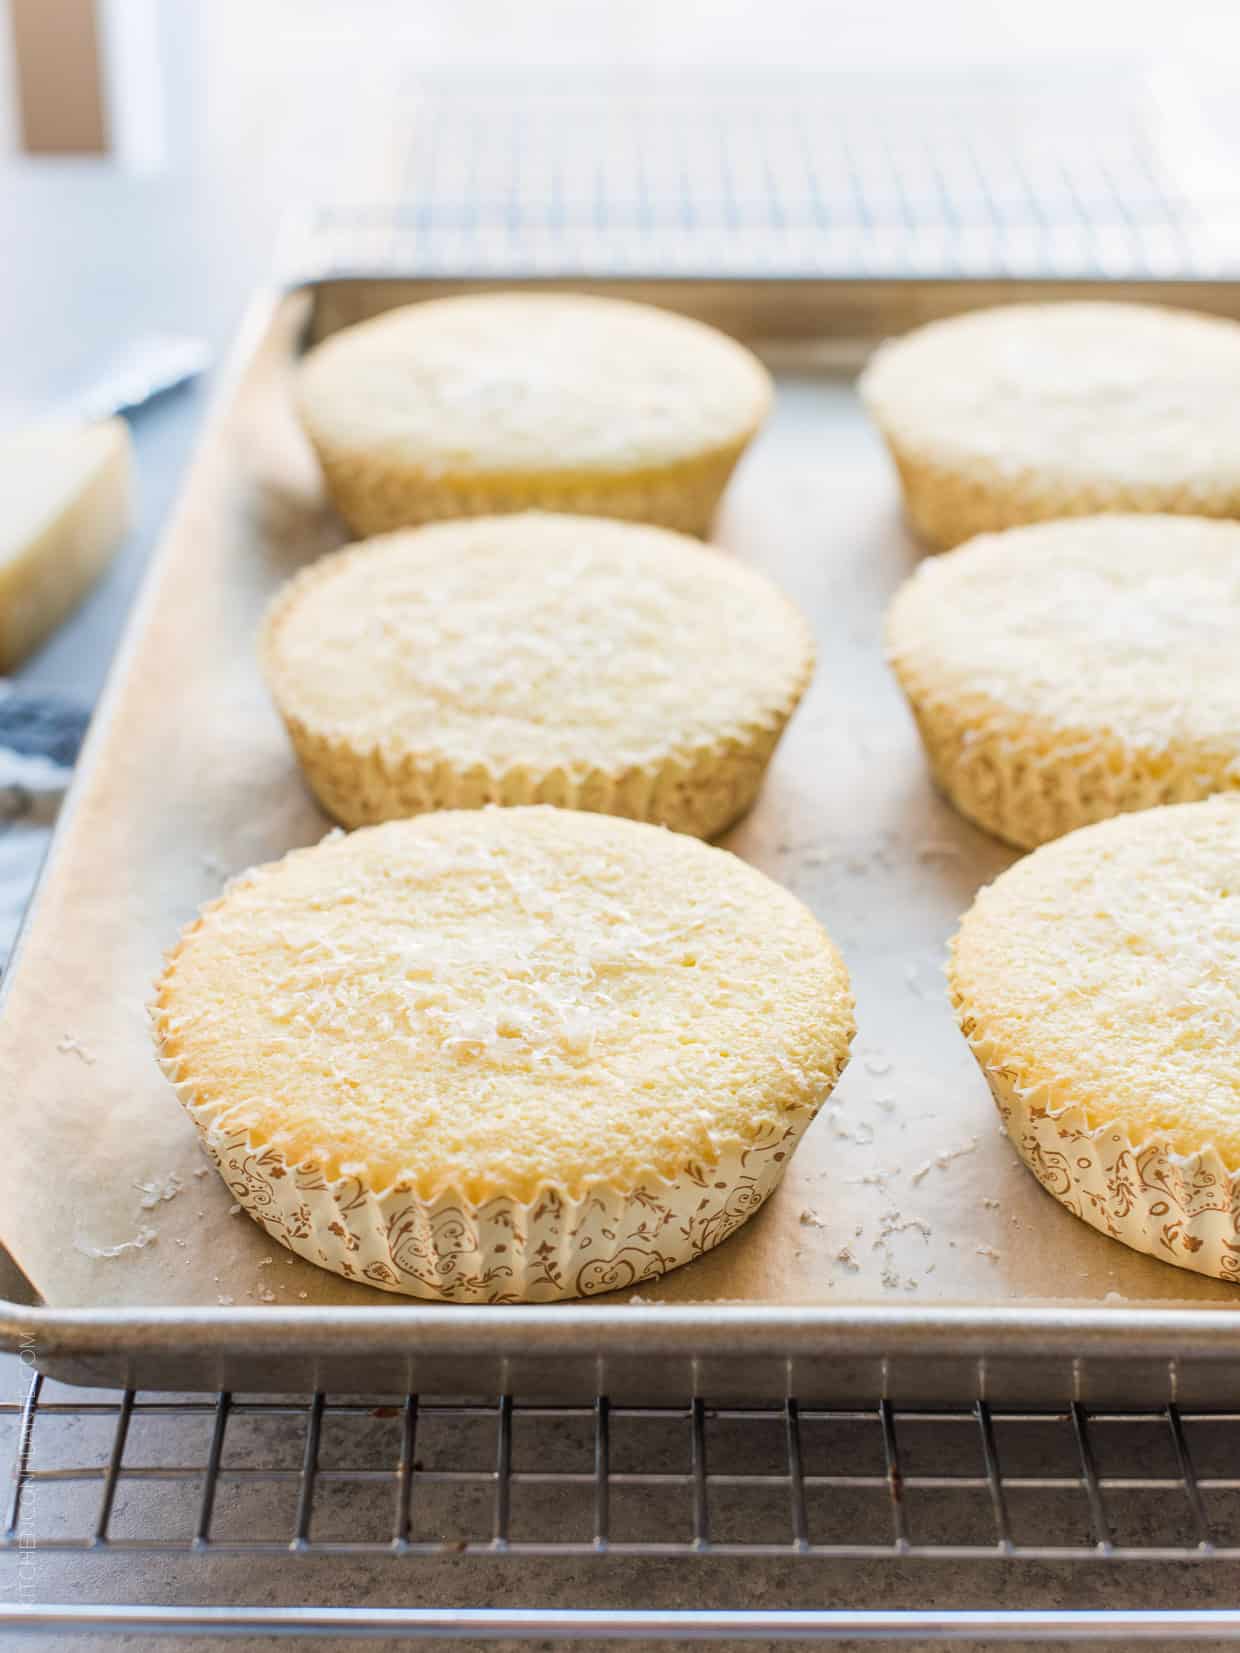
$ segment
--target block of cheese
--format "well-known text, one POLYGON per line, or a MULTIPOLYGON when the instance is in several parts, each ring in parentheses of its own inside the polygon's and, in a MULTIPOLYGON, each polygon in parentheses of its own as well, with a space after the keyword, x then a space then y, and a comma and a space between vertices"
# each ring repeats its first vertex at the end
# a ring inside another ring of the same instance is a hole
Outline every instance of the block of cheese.
POLYGON ((0 435, 0 671, 9 671, 44 640, 78 603, 125 536, 130 521, 133 486, 132 448, 127 425, 119 418, 96 424, 48 423, 0 435))

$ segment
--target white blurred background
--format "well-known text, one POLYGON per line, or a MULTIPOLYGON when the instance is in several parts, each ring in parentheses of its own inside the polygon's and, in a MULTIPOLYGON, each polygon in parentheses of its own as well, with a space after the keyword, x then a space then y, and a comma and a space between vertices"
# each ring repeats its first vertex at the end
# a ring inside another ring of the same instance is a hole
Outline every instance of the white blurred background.
MULTIPOLYGON (((370 144, 383 121, 399 121, 401 92, 413 75, 463 70, 516 78, 551 71, 634 71, 666 77, 721 72, 744 75, 778 71, 934 76, 945 86, 1016 68, 1046 79, 1091 71, 1102 89, 1142 74, 1188 73, 1223 90, 1240 60, 1240 6, 1226 0, 933 0, 628 0, 622 5, 560 0, 519 7, 504 0, 416 3, 405 0, 0 0, 0 14, 42 19, 24 31, 54 38, 59 61, 40 76, 41 126, 56 126, 49 113, 87 16, 96 14, 108 140, 121 163, 140 170, 245 162, 312 188, 317 167, 338 175, 362 132, 370 144)), ((20 147, 22 127, 10 27, 0 30, 0 140, 11 156, 20 147)), ((71 111, 63 110, 62 126, 72 130, 71 111)))

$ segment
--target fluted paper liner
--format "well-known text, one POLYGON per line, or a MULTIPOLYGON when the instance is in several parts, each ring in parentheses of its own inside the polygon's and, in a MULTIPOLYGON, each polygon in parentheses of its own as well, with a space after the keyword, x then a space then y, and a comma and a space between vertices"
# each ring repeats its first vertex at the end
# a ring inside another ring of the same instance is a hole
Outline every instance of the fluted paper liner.
POLYGON ((817 658, 807 630, 798 671, 789 685, 779 684, 757 701, 752 714, 721 725, 712 737, 672 744, 639 762, 582 763, 568 755, 558 764, 525 763, 517 743, 506 763, 437 748, 432 727, 421 750, 393 740, 368 742, 344 725, 298 716, 274 639, 287 616, 322 573, 323 563, 311 564, 284 586, 266 615, 260 652, 267 682, 306 781, 327 814, 351 829, 438 810, 543 804, 649 822, 703 838, 717 837, 752 807, 778 743, 811 682, 817 658))
POLYGON ((390 755, 377 748, 362 750, 345 739, 319 733, 288 713, 284 722, 307 783, 329 815, 353 828, 435 810, 543 804, 646 821, 704 838, 715 837, 751 808, 777 744, 809 678, 809 671, 786 703, 766 716, 682 757, 613 772, 594 767, 580 775, 566 765, 543 771, 517 764, 499 774, 478 763, 467 769, 414 753, 390 755))
POLYGON ((1210 764, 1191 743, 1140 750, 1112 736, 1092 730, 1059 730, 1033 713, 1022 719, 1009 710, 980 736, 981 713, 962 709, 899 659, 892 663, 916 722, 936 785, 963 817, 1012 846, 1031 849, 1114 816, 1172 804, 1196 802, 1240 787, 1240 772, 1233 777, 1225 760, 1210 764))
POLYGON ((1064 518, 1121 512, 1160 512, 1229 518, 1235 515, 1236 499, 1230 495, 1221 497, 1186 485, 1169 488, 1129 486, 1099 480, 1094 485, 1048 473, 969 458, 954 467, 930 455, 872 411, 898 474, 907 518, 927 549, 934 553, 949 550, 980 534, 1064 518))
POLYGON ((361 453, 348 453, 316 440, 311 432, 330 496, 341 517, 362 537, 449 519, 539 510, 608 517, 664 527, 705 538, 731 474, 758 427, 738 441, 653 472, 564 476, 532 472, 527 475, 446 478, 361 453))
POLYGON ((751 1142, 731 1144, 713 1164, 689 1163, 676 1179, 650 1178, 625 1191, 600 1179, 576 1199, 549 1183, 528 1201, 500 1195, 476 1205, 451 1187, 424 1201, 403 1184, 375 1193, 356 1175, 330 1180, 314 1165, 291 1166, 277 1149, 254 1146, 247 1131, 220 1128, 203 1108, 186 1103, 208 1152, 238 1204, 276 1241, 321 1267, 388 1291, 432 1300, 478 1303, 541 1302, 614 1290, 656 1278, 717 1246, 746 1221, 773 1191, 814 1110, 791 1113, 751 1142))
POLYGON ((1240 1171, 1230 1169, 1212 1145, 1185 1156, 1157 1135, 1137 1142, 1121 1122, 1093 1123, 1079 1104, 1055 1105, 1046 1085, 1021 1087, 1014 1070, 984 1035, 966 1036, 989 1085, 1006 1130, 1022 1160, 1046 1190, 1077 1217, 1113 1239, 1170 1264, 1227 1281, 1240 1281, 1240 1171))

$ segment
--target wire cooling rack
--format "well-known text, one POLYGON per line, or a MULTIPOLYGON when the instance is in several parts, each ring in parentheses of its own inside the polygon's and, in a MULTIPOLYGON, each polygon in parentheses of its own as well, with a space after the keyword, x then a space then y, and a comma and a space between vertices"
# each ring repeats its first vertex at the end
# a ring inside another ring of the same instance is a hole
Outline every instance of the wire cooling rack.
MULTIPOLYGON (((419 1598, 418 1563, 444 1557, 728 1559, 734 1586, 753 1567, 781 1558, 817 1563, 991 1561, 1014 1577, 1030 1577, 1033 1563, 1120 1561, 1208 1563, 1240 1560, 1240 1414, 1177 1409, 1017 1411, 977 1403, 939 1411, 905 1411, 886 1402, 843 1410, 785 1402, 739 1409, 687 1397, 683 1405, 525 1404, 508 1397, 154 1395, 75 1391, 33 1379, 25 1398, 0 1405, 13 1470, 0 1548, 28 1561, 31 1551, 132 1559, 136 1555, 380 1558, 413 1566, 406 1585, 419 1598)), ((1178 1610, 1159 1614, 723 1609, 618 1611, 404 1608, 300 1609, 178 1608, 0 1608, 0 1627, 137 1631, 168 1636, 209 1631, 445 1636, 452 1626, 477 1636, 758 1637, 827 1641, 860 1634, 982 1636, 1139 1639, 1157 1632, 1240 1639, 1240 1614, 1192 1606, 1192 1583, 1177 1585, 1178 1610)))
POLYGON ((1142 1412, 1016 1412, 977 1403, 959 1410, 901 1411, 882 1400, 872 1408, 837 1410, 817 1406, 713 1407, 696 1398, 680 1406, 551 1405, 416 1397, 181 1397, 118 1392, 113 1399, 45 1398, 36 1376, 23 1403, 4 1403, 0 1415, 15 1425, 11 1490, 1 1544, 56 1549, 403 1555, 814 1555, 825 1558, 1239 1560, 1240 1551, 1240 1414, 1182 1412, 1174 1406, 1142 1412), (46 1488, 76 1483, 98 1487, 94 1518, 79 1529, 33 1531, 30 1509, 46 1488), (55 1419, 82 1426, 69 1449, 43 1439, 55 1419), (143 1492, 157 1483, 176 1489, 176 1499, 145 1510, 143 1492), (634 1493, 663 1495, 657 1522, 634 1508, 634 1493), (333 1494, 343 1487, 362 1492, 333 1512, 333 1494))
POLYGON ((326 207, 315 216, 307 242, 289 256, 294 268, 389 269, 426 275, 635 274, 935 279, 1003 276, 1060 280, 1210 278, 1235 270, 1240 253, 1240 139, 1169 73, 1129 76, 1076 71, 1034 74, 1010 70, 981 75, 764 74, 746 78, 587 79, 550 75, 523 80, 414 78, 369 168, 390 194, 377 203, 326 207))

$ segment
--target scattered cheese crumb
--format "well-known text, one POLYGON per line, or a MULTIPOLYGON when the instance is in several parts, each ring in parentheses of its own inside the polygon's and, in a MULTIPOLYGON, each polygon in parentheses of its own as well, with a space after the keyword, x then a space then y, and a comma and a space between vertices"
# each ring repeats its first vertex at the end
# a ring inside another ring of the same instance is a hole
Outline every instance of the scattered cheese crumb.
POLYGON ((957 859, 961 853, 958 845, 945 841, 928 841, 917 848, 917 857, 920 861, 929 862, 938 859, 957 859))
POLYGON ((235 1216, 241 1213, 242 1207, 238 1202, 229 1207, 228 1215, 235 1216))
POLYGON ((93 1052, 71 1035, 67 1033, 58 1042, 56 1048, 58 1052, 76 1054, 86 1065, 94 1065, 96 1058, 93 1052))
POLYGON ((899 1173, 896 1171, 874 1170, 857 1177, 844 1179, 850 1184, 855 1184, 876 1186, 885 1191, 888 1180, 892 1176, 899 1173))
POLYGON ((836 1254, 836 1260, 852 1271, 857 1273, 861 1266, 856 1259, 850 1247, 846 1245, 838 1250, 836 1254))
POLYGON ((998 1262, 1000 1258, 1000 1254, 995 1248, 988 1245, 979 1245, 975 1248, 978 1255, 986 1258, 992 1262, 998 1262))
POLYGON ((821 1228, 825 1225, 816 1213, 811 1208, 804 1208, 799 1215, 799 1223, 803 1226, 821 1228))
POLYGON ((74 1240, 75 1249, 84 1255, 98 1259, 113 1259, 130 1250, 142 1250, 156 1241, 158 1229, 144 1225, 140 1227, 134 1238, 108 1247, 97 1247, 79 1240, 74 1240))
POLYGON ((880 1248, 891 1235, 913 1230, 921 1234, 924 1239, 929 1240, 932 1230, 922 1219, 916 1217, 906 1218, 898 1211, 890 1210, 880 1215, 880 1231, 878 1237, 873 1243, 874 1250, 880 1248))
POLYGON ((979 1138, 975 1135, 962 1145, 951 1149, 944 1150, 935 1155, 935 1162, 940 1169, 945 1169, 952 1161, 976 1152, 979 1138))
POLYGON ((962 1145, 940 1151, 932 1158, 917 1168, 911 1175, 910 1181, 914 1184, 919 1183, 937 1165, 940 1170, 944 1170, 955 1160, 975 1152, 978 1145, 978 1139, 976 1135, 962 1145))
POLYGON ((170 1175, 162 1182, 154 1181, 146 1183, 138 1183, 134 1185, 142 1196, 139 1203, 141 1209, 148 1210, 155 1208, 159 1203, 171 1201, 180 1192, 184 1185, 181 1179, 174 1175, 170 1175))

